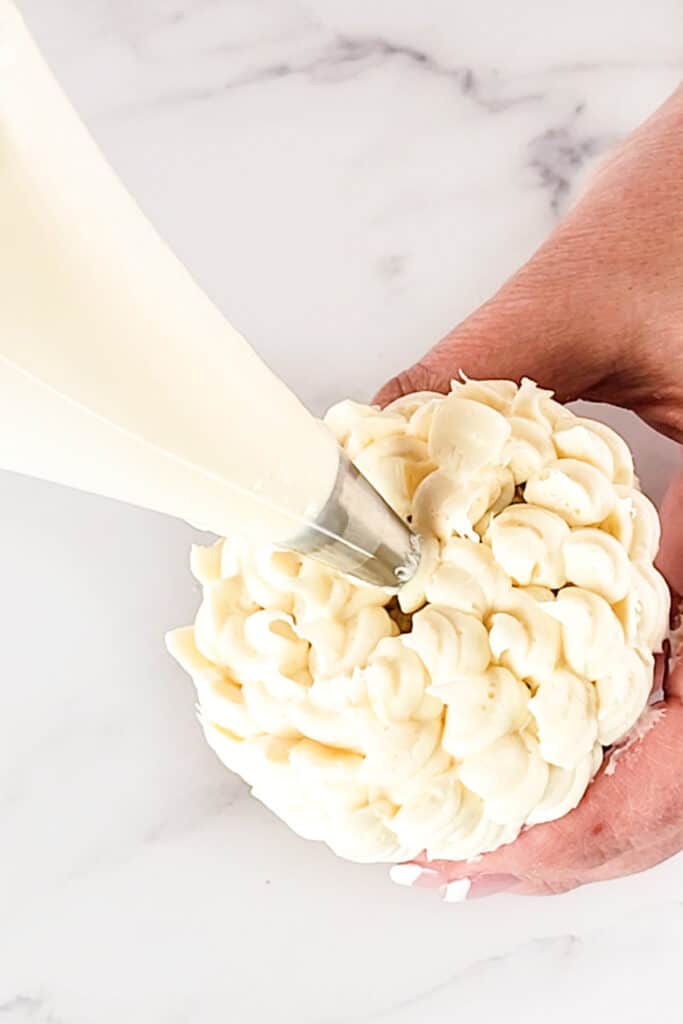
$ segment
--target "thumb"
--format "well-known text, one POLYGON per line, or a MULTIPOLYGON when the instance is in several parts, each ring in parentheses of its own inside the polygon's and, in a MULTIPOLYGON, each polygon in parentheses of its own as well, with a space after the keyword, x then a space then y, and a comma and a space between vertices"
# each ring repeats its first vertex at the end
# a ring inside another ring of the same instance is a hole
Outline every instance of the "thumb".
POLYGON ((594 284, 586 279, 585 269, 573 264, 570 255, 562 256, 560 243, 556 242, 544 248, 488 301, 430 350, 421 360, 389 381, 378 393, 376 400, 381 406, 412 391, 427 390, 447 392, 453 379, 462 372, 476 379, 503 378, 519 381, 522 376, 530 376, 541 385, 553 388, 562 402, 579 396, 604 400, 607 396, 604 386, 618 361, 618 355, 627 333, 622 314, 608 300, 594 301, 594 284))

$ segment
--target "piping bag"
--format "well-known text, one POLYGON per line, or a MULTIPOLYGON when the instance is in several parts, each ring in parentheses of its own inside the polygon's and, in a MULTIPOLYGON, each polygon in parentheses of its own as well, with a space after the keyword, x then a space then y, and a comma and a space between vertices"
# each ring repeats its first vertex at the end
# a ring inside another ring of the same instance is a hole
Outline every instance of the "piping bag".
POLYGON ((396 588, 414 573, 419 559, 416 537, 344 455, 332 435, 275 376, 220 313, 149 224, 99 152, 48 69, 11 0, 0 0, 0 466, 179 517, 196 527, 222 535, 237 534, 307 554, 369 583, 396 588))

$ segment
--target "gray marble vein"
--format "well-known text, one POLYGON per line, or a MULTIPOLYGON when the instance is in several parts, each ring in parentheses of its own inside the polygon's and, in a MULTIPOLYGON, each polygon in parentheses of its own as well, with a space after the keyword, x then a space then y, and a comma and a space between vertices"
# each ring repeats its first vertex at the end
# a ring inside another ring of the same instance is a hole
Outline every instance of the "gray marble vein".
MULTIPOLYGON (((383 38, 339 35, 325 41, 317 51, 301 56, 284 57, 272 63, 260 64, 257 59, 248 69, 236 74, 229 74, 220 81, 204 87, 200 86, 168 91, 148 102, 150 107, 166 107, 181 103, 203 102, 236 89, 302 76, 315 83, 337 83, 363 74, 388 62, 397 62, 404 67, 447 80, 461 94, 489 113, 504 111, 523 103, 541 101, 542 95, 536 92, 503 95, 501 74, 494 70, 478 71, 471 66, 445 65, 422 49, 393 43, 383 38)), ((228 58, 242 48, 236 45, 221 44, 210 47, 209 55, 213 58, 219 56, 228 58)))
POLYGON ((581 121, 586 105, 580 102, 564 123, 548 127, 528 142, 527 146, 529 167, 534 173, 541 188, 546 192, 552 213, 557 216, 565 211, 573 182, 588 161, 609 151, 618 140, 609 134, 593 135, 581 130, 581 121))
MULTIPOLYGON (((354 1018, 354 1024, 376 1024, 388 1020, 423 1020, 424 1004, 447 995, 455 1010, 459 1004, 458 986, 481 982, 485 985, 496 984, 491 976, 500 965, 507 965, 516 957, 540 954, 554 958, 568 959, 575 955, 583 946, 581 939, 572 933, 567 935, 542 937, 505 953, 481 960, 457 970, 436 985, 390 1005, 379 1011, 368 1015, 354 1018)), ((320 1024, 345 1024, 346 1019, 331 1017, 320 1024)))
POLYGON ((18 995, 0 1004, 0 1019, 7 1024, 67 1024, 64 1018, 56 1016, 51 1010, 47 1001, 41 997, 18 995))

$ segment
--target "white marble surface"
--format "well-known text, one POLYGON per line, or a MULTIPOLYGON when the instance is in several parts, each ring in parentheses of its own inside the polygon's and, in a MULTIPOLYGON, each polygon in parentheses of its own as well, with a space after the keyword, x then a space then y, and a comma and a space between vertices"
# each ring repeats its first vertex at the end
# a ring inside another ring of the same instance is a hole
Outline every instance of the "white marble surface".
MULTIPOLYGON (((466 1022, 599 1020, 639 1021, 654 1007, 659 1021, 680 1021, 679 950, 683 941, 683 861, 679 858, 643 876, 541 901, 504 898, 457 906, 390 885, 383 868, 354 866, 296 838, 248 796, 205 747, 195 722, 191 684, 164 653, 164 629, 189 620, 198 601, 185 564, 192 532, 178 522, 4 474, 0 479, 3 636, 0 693, 0 1024, 212 1024, 280 1021, 313 1024, 466 1022)), ((19 5, 74 102, 133 193, 213 296, 274 366, 317 411, 347 393, 363 399, 488 294, 543 237, 602 153, 672 90, 683 70, 683 11, 679 0, 577 0, 573 3, 424 0, 21 0, 19 5)), ((674 462, 674 449, 628 421, 646 488, 659 496, 674 462)))

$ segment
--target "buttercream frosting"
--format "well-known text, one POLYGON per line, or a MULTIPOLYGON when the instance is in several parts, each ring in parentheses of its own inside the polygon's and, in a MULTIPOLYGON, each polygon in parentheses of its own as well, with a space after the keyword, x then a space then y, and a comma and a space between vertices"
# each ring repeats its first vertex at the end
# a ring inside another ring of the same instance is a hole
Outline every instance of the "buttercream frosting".
POLYGON ((458 859, 475 857, 513 840, 524 826, 557 819, 577 805, 602 761, 603 749, 628 733, 646 705, 652 682, 654 656, 666 633, 669 591, 652 563, 660 539, 657 513, 638 487, 628 446, 608 427, 574 415, 532 382, 463 380, 446 396, 422 392, 399 399, 384 410, 346 400, 329 410, 326 426, 367 477, 420 535, 422 555, 417 574, 397 593, 363 585, 296 554, 231 538, 192 552, 192 569, 204 592, 195 625, 169 634, 169 648, 195 679, 201 725, 218 756, 249 783, 255 795, 306 838, 324 841, 340 855, 358 861, 405 861, 425 850, 431 858, 458 859))

